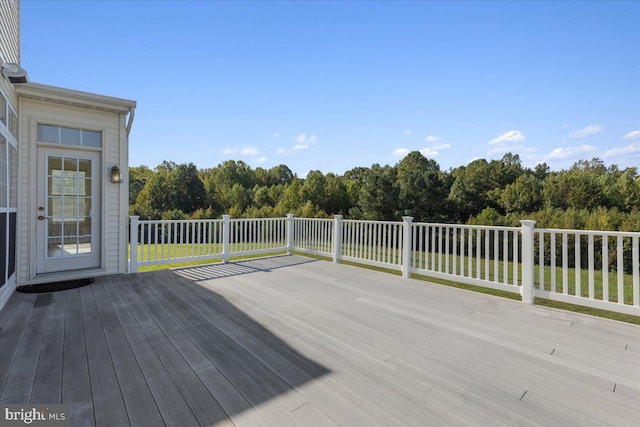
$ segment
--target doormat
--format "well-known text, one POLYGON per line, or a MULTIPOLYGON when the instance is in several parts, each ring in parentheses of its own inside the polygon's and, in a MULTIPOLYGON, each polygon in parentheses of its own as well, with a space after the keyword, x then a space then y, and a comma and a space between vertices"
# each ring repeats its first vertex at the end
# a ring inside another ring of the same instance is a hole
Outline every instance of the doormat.
POLYGON ((88 285, 94 282, 96 280, 93 278, 88 278, 82 279, 54 282, 32 285, 28 285, 18 286, 16 289, 17 292, 28 293, 40 293, 60 291, 65 290, 72 289, 88 285))

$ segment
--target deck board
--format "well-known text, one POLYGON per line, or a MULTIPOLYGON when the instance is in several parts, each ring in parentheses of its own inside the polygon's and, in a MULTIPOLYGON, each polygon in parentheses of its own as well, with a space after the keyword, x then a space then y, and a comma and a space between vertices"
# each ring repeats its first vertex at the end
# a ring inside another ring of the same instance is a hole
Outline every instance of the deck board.
POLYGON ((95 299, 104 302, 96 305, 104 328, 106 340, 127 412, 131 424, 143 426, 156 426, 162 424, 162 419, 159 415, 157 406, 147 383, 123 330, 116 313, 117 308, 124 308, 124 305, 120 304, 106 291, 105 286, 107 281, 93 287, 95 299))
POLYGON ((31 403, 61 403, 61 395, 64 341, 65 305, 66 297, 65 293, 52 294, 51 304, 46 322, 40 359, 38 363, 31 398, 31 403))
POLYGON ((77 425, 94 426, 95 422, 87 353, 81 302, 79 289, 73 289, 64 292, 66 296, 65 305, 65 320, 64 353, 62 372, 62 403, 70 404, 70 417, 77 425))
POLYGON ((91 389, 91 393, 95 425, 99 426, 120 425, 130 423, 126 412, 124 400, 113 364, 105 336, 104 325, 101 321, 94 296, 93 288, 102 285, 98 282, 95 286, 87 286, 79 289, 82 311, 86 349, 91 389))
POLYGON ((91 286, 48 294, 14 294, 0 314, 0 403, 69 403, 71 425, 331 426, 414 425, 635 425, 640 416, 640 327, 522 303, 299 256, 284 256, 238 262, 97 278, 91 286))

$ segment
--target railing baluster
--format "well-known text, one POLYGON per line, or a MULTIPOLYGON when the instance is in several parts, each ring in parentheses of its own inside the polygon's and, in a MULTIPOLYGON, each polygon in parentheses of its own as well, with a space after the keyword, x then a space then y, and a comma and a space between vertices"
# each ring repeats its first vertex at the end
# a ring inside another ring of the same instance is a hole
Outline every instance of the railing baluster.
POLYGON ((633 292, 633 305, 637 307, 640 306, 640 258, 639 254, 640 250, 639 245, 639 239, 637 235, 632 237, 632 258, 633 292))
POLYGON ((450 255, 450 227, 446 226, 445 229, 445 273, 450 273, 449 269, 450 255))
POLYGON ((473 278, 471 277, 475 276, 473 274, 473 229, 469 227, 468 231, 469 231, 467 242, 468 246, 467 271, 467 277, 473 278))
POLYGON ((460 227, 460 232, 460 276, 465 276, 465 247, 466 249, 465 242, 465 228, 460 227))
POLYGON ((485 242, 485 252, 484 261, 485 259, 484 268, 484 272, 485 280, 488 281, 490 280, 490 231, 489 229, 485 229, 484 236, 485 242))
POLYGON ((539 290, 545 290, 545 258, 544 254, 545 240, 544 233, 545 232, 541 231, 538 233, 539 237, 539 249, 538 253, 539 275, 539 290))
POLYGON ((581 254, 581 237, 579 233, 576 232, 574 242, 575 248, 574 252, 575 260, 575 265, 574 269, 575 273, 575 296, 581 296, 581 254))
POLYGON ((481 263, 482 259, 481 255, 482 243, 481 245, 482 234, 482 230, 477 228, 476 233, 476 273, 475 278, 479 278, 479 280, 482 276, 481 267, 481 263))
POLYGON ((603 300, 609 302, 609 266, 608 239, 608 235, 604 233, 602 240, 602 280, 603 296, 603 300))
POLYGON ((623 241, 623 237, 618 235, 617 244, 617 276, 618 304, 624 304, 624 272, 623 241))
POLYGON ((557 278, 556 276, 557 270, 556 249, 557 251, 556 238, 556 233, 551 231, 550 240, 550 257, 551 279, 551 291, 555 293, 557 290, 557 278))
POLYGON ((588 237, 588 282, 589 298, 594 300, 595 296, 595 289, 594 266, 594 237, 591 233, 588 237))
POLYGON ((508 230, 504 230, 503 233, 503 284, 509 284, 508 261, 509 263, 509 236, 510 232, 508 230))
POLYGON ((497 283, 500 282, 500 230, 493 230, 493 281, 497 283))
POLYGON ((513 233, 513 285, 518 287, 518 266, 520 265, 518 253, 518 246, 520 242, 519 240, 520 232, 514 230, 513 233))
POLYGON ((443 261, 442 256, 443 256, 442 249, 443 239, 443 235, 442 237, 443 230, 442 226, 438 226, 438 234, 437 238, 438 244, 438 272, 442 272, 442 265, 443 261))
POLYGON ((452 265, 453 269, 452 274, 456 276, 457 270, 457 260, 458 244, 458 240, 457 236, 458 232, 458 227, 454 225, 453 230, 453 244, 452 265))

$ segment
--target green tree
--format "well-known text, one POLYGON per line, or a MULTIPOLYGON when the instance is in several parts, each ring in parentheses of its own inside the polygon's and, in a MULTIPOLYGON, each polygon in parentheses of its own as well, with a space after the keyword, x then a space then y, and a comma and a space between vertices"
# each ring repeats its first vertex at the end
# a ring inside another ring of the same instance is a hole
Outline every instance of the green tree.
POLYGON ((534 174, 523 174, 516 179, 513 183, 507 185, 501 193, 499 202, 506 212, 532 212, 541 209, 543 200, 542 193, 542 184, 534 174))
POLYGON ((327 184, 326 179, 322 172, 318 170, 314 170, 309 172, 303 183, 301 191, 302 199, 305 204, 309 200, 312 204, 321 209, 326 205, 327 194, 326 193, 326 188, 327 184))
POLYGON ((154 172, 146 166, 142 165, 137 167, 129 167, 129 204, 132 205, 134 204, 139 194, 142 190, 148 181, 154 174, 154 172))
POLYGON ((448 190, 441 177, 440 167, 435 160, 426 158, 418 151, 412 151, 397 165, 397 185, 399 192, 399 207, 401 215, 408 215, 413 217, 415 221, 441 221, 447 210, 447 199, 448 190))
POLYGON ((374 164, 363 179, 363 184, 361 188, 358 204, 362 217, 368 220, 391 220, 398 219, 398 198, 399 192, 396 183, 396 179, 397 173, 395 168, 387 165, 382 167, 378 164, 374 164))
POLYGON ((178 209, 188 214, 196 210, 207 206, 207 197, 204 185, 199 176, 197 168, 193 163, 177 165, 168 175, 167 183, 168 187, 167 189, 170 193, 171 209, 178 209))

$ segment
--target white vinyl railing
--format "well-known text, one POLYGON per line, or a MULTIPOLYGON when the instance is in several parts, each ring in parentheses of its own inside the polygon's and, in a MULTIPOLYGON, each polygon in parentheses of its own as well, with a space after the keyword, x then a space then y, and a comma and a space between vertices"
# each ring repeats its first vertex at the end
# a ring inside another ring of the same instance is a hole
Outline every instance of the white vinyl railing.
POLYGON ((226 262, 233 256, 249 256, 288 250, 292 247, 288 240, 287 218, 231 219, 228 215, 224 215, 222 220, 139 220, 137 216, 132 216, 130 226, 130 247, 129 268, 131 272, 136 272, 139 266, 170 264, 193 261, 220 259, 226 262))
POLYGON ((367 264, 402 271, 403 261, 403 222, 344 220, 337 223, 339 228, 341 225, 342 248, 339 259, 367 264))
POLYGON ((522 280, 520 267, 520 227, 499 227, 440 224, 414 223, 412 227, 412 243, 411 272, 414 273, 516 293, 521 293, 519 286, 522 280))
POLYGON ((547 299, 615 311, 622 311, 630 314, 639 314, 634 308, 640 307, 640 252, 639 243, 640 233, 602 231, 553 229, 534 229, 534 242, 536 295, 547 299))
POLYGON ((294 218, 293 246, 296 250, 305 253, 329 256, 333 255, 333 220, 329 219, 301 218, 294 218))
POLYGON ((640 316, 640 233, 624 232, 549 229, 535 229, 535 221, 522 220, 522 227, 472 226, 452 224, 413 223, 411 217, 403 217, 403 222, 344 220, 337 214, 331 219, 294 218, 292 214, 284 218, 234 219, 225 214, 221 220, 141 221, 135 216, 131 217, 130 242, 138 242, 130 245, 130 272, 136 272, 139 266, 217 259, 227 262, 229 257, 295 251, 332 257, 334 262, 351 261, 400 271, 405 278, 413 273, 520 294, 523 302, 531 304, 537 297, 640 316))

